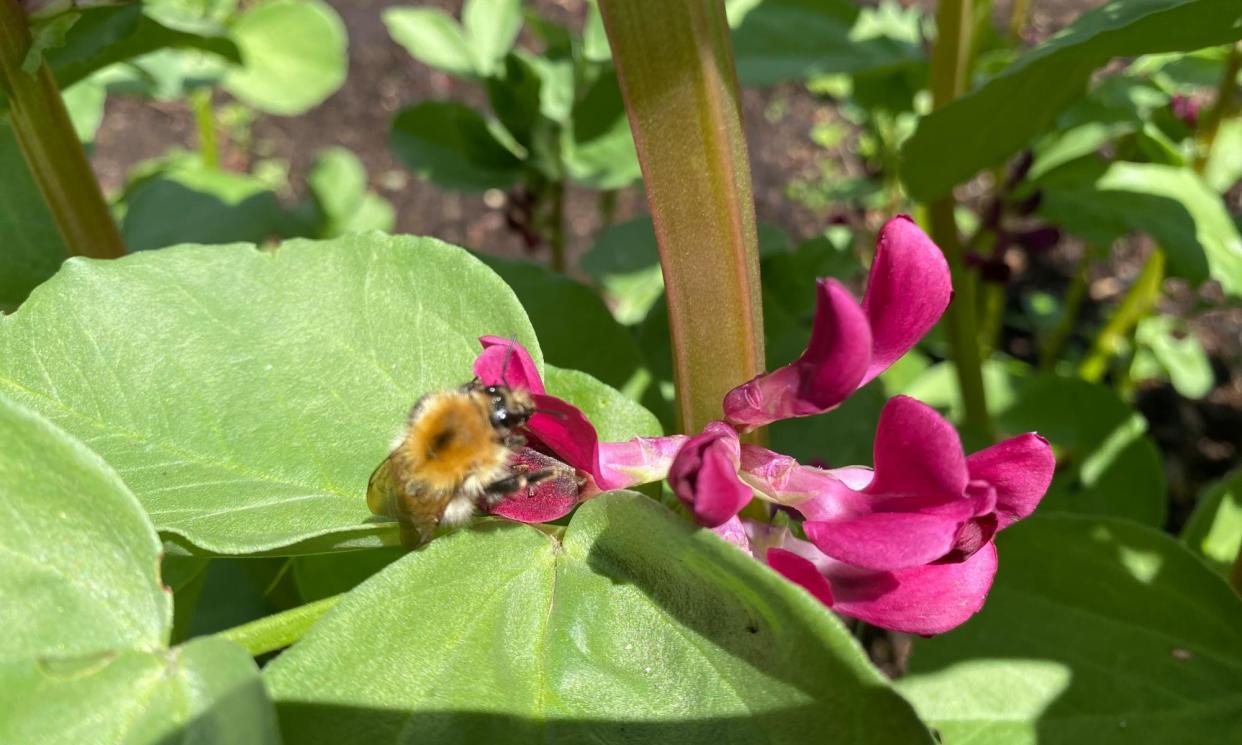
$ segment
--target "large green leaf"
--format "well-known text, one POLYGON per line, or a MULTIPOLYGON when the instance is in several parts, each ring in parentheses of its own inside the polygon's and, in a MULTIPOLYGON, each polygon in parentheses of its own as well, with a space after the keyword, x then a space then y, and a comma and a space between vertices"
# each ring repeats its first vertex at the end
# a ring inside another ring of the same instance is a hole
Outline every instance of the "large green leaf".
POLYGON ((1234 0, 1114 0, 1083 14, 1072 25, 1023 56, 998 75, 943 108, 923 118, 913 136, 904 144, 902 179, 913 196, 921 201, 938 197, 982 169, 999 164, 1050 126, 1058 114, 1082 94, 1092 73, 1115 57, 1159 52, 1188 51, 1242 39, 1242 6, 1234 0))
POLYGON ((789 80, 801 80, 827 73, 875 73, 923 61, 925 57, 921 43, 918 12, 901 13, 894 5, 883 5, 878 8, 862 8, 847 0, 731 0, 727 4, 739 79, 746 85, 769 85, 789 80))
POLYGON ((1153 163, 1116 162, 1105 168, 1094 163, 1076 164, 1049 174, 1040 184, 1042 194, 1039 215, 1099 245, 1107 245, 1120 236, 1133 231, 1144 231, 1165 249, 1170 274, 1198 283, 1210 277, 1217 280, 1229 294, 1242 298, 1242 239, 1221 197, 1190 169, 1153 163))
POLYGON ((1200 494, 1193 513, 1182 531, 1181 539, 1191 550, 1200 555, 1222 574, 1227 574, 1242 550, 1242 468, 1209 486, 1200 494))
MULTIPOLYGON (((1126 517, 1151 526, 1162 526, 1167 509, 1162 462, 1158 448, 1146 433, 1146 423, 1142 416, 1105 386, 1055 375, 1005 369, 992 364, 984 369, 989 408, 1000 436, 1012 436, 1032 430, 1051 441, 1057 454, 1058 471, 1040 509, 1126 517)), ((952 365, 945 363, 931 368, 907 388, 904 392, 949 413, 950 417, 959 421, 961 413, 952 365)))
POLYGON ((23 301, 32 289, 53 274, 67 256, 67 249, 30 172, 6 117, 0 116, 0 195, 0 266, 0 312, 10 311, 23 301))
POLYGON ((1166 534, 1124 521, 1071 516, 1034 517, 1002 533, 998 541, 1001 566, 984 610, 960 628, 932 639, 916 640, 910 660, 910 674, 897 685, 948 743, 976 742, 994 745, 1153 743, 1211 744, 1242 741, 1242 695, 1237 684, 1242 672, 1242 603, 1224 582, 1166 534))
POLYGON ((243 66, 225 78, 225 88, 244 102, 266 112, 279 115, 294 115, 302 113, 319 104, 338 89, 345 80, 347 67, 347 38, 344 24, 332 8, 320 0, 267 0, 245 12, 232 26, 232 34, 242 52, 243 66))
POLYGON ((416 59, 425 64, 457 75, 468 76, 475 72, 474 54, 460 26, 454 18, 438 8, 406 7, 392 7, 384 10, 382 17, 389 34, 416 59))
POLYGON ((176 742, 209 745, 278 745, 280 741, 276 718, 254 662, 240 646, 225 640, 205 637, 174 649, 154 651, 131 650, 64 660, 32 660, 0 664, 0 706, 7 714, 0 718, 0 742, 51 745, 165 745, 176 742))
POLYGON ((272 550, 321 535, 311 552, 354 541, 373 546, 389 528, 372 523, 363 496, 370 471, 381 461, 410 404, 425 392, 468 380, 480 334, 511 335, 543 359, 525 314, 504 282, 465 252, 435 240, 366 234, 324 242, 291 241, 272 252, 246 246, 183 247, 135 254, 112 262, 72 260, 14 315, 0 319, 0 390, 45 414, 102 454, 117 469, 164 534, 175 534, 208 551, 234 553, 272 550))
POLYGON ((527 526, 493 525, 456 533, 400 560, 350 594, 304 638, 267 667, 265 679, 279 706, 282 730, 289 743, 622 742, 803 743, 811 732, 821 742, 930 743, 928 733, 874 670, 843 626, 809 596, 708 532, 695 529, 652 500, 618 492, 597 498, 580 508, 560 537, 527 526))
MULTIPOLYGON (((0 662, 43 656, 78 656, 127 647, 151 649, 164 644, 171 619, 171 598, 163 592, 158 571, 160 544, 138 503, 114 471, 96 455, 43 418, 0 396, 0 553, 5 558, 0 576, 0 626, 6 630, 0 641, 0 662)), ((30 740, 0 739, 4 743, 30 740)))
POLYGON ((461 104, 450 102, 427 101, 402 110, 394 119, 390 133, 390 146, 399 158, 417 174, 444 188, 477 191, 506 186, 515 180, 521 170, 522 162, 496 138, 483 118, 473 110, 461 104))

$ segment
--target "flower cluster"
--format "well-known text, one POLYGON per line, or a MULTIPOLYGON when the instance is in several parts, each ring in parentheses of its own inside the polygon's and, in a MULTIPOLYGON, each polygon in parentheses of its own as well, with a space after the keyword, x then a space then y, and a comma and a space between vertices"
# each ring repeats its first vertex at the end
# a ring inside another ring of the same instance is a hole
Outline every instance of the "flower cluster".
POLYGON ((487 337, 474 372, 484 381, 529 387, 541 412, 529 421, 531 458, 553 458, 576 468, 581 486, 540 485, 530 497, 511 497, 493 511, 525 522, 558 518, 593 493, 666 478, 698 522, 745 550, 837 612, 889 629, 922 634, 940 633, 961 624, 982 606, 997 567, 994 534, 1032 512, 1050 484, 1056 461, 1046 440, 1028 433, 967 456, 953 427, 930 407, 902 395, 889 400, 881 413, 874 444, 874 467, 816 468, 758 446, 743 444, 738 435, 781 419, 813 415, 831 410, 909 351, 941 317, 951 298, 950 276, 941 252, 911 220, 900 215, 882 228, 862 303, 835 279, 818 280, 816 310, 808 347, 796 361, 740 385, 724 396, 722 417, 691 437, 640 438, 622 443, 602 443, 584 415, 572 405, 547 395, 526 351, 514 346, 517 362, 500 381, 511 341, 487 337), (745 519, 739 515, 755 497, 773 505, 766 514, 785 513, 780 520, 745 519))

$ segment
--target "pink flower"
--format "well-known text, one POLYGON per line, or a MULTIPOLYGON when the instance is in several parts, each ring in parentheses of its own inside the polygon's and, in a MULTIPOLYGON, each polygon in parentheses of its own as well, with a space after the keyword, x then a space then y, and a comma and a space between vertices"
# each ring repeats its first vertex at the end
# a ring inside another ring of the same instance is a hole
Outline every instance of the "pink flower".
POLYGON ((683 436, 659 438, 635 438, 627 442, 600 443, 596 430, 581 410, 564 400, 547 394, 537 369, 525 347, 510 339, 489 336, 480 338, 484 349, 473 365, 474 374, 486 385, 498 384, 529 390, 537 411, 526 424, 527 445, 518 452, 514 462, 535 470, 568 466, 574 470, 576 478, 551 478, 534 485, 528 494, 512 494, 492 509, 492 513, 523 522, 547 522, 567 514, 581 501, 603 491, 623 488, 664 478, 675 454, 687 438, 683 436))
POLYGON ((817 305, 810 340, 801 358, 779 369, 763 374, 729 392, 724 401, 725 419, 743 432, 781 419, 822 413, 835 407, 860 387, 871 381, 909 350, 934 326, 952 298, 949 269, 938 247, 907 216, 897 216, 882 228, 861 307, 841 284, 828 278, 817 282, 817 305))
POLYGON ((740 481, 737 474, 740 464, 740 444, 735 429, 722 422, 712 422, 707 425, 702 433, 688 440, 677 454, 667 477, 672 488, 693 512, 699 523, 708 527, 717 527, 736 515, 752 498, 751 488, 740 481))

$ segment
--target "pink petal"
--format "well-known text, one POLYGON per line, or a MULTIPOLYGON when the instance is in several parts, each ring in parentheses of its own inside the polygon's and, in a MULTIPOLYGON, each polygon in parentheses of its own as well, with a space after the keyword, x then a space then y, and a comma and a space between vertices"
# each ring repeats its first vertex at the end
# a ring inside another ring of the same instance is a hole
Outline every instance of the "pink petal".
POLYGON ((601 468, 596 479, 602 489, 619 489, 638 484, 654 482, 665 479, 674 458, 689 439, 685 434, 653 438, 636 438, 623 442, 600 442, 598 455, 601 468))
POLYGON ((484 336, 479 339, 485 350, 475 359, 472 372, 487 385, 501 384, 513 388, 525 389, 535 394, 544 394, 545 390, 538 372, 527 350, 513 339, 491 336, 484 336))
POLYGON ((540 523, 557 519, 567 514, 581 501, 599 492, 589 481, 586 488, 581 487, 575 473, 561 462, 529 448, 523 448, 515 454, 513 463, 524 466, 532 472, 537 472, 543 469, 551 469, 556 473, 553 477, 541 481, 531 487, 524 493, 511 494, 489 511, 493 514, 528 523, 540 523))
POLYGON ((835 598, 830 584, 811 561, 790 551, 779 548, 772 548, 767 552, 766 561, 771 568, 792 582, 804 588, 814 597, 826 606, 832 609, 835 605, 835 598))
POLYGON ((928 635, 945 632, 966 621, 983 606, 997 568, 997 553, 994 543, 987 543, 964 562, 932 564, 889 572, 865 572, 841 566, 829 571, 827 580, 836 597, 835 610, 881 627, 901 632, 928 635))
POLYGON ((947 308, 952 292, 949 270, 941 251, 908 216, 900 215, 888 221, 879 233, 875 256, 871 267, 862 305, 869 323, 872 340, 871 360, 859 384, 865 384, 879 375, 916 344, 936 323, 947 308))
MULTIPOLYGON (((869 497, 853 489, 834 472, 803 465, 790 457, 754 445, 743 445, 741 449, 741 478, 768 501, 795 508, 807 519, 830 520, 853 516, 869 509, 869 497)), ((865 471, 866 482, 871 480, 870 471, 865 469, 850 469, 849 477, 854 477, 857 470, 865 471)))
POLYGON ((866 489, 869 494, 938 497, 947 500, 962 497, 969 480, 966 462, 956 430, 931 407, 907 396, 896 396, 888 401, 881 412, 874 447, 875 477, 866 489))
POLYGON ((872 337, 864 312, 846 288, 834 279, 819 279, 817 283, 817 305, 810 340, 806 349, 798 360, 775 371, 761 375, 729 392, 723 401, 726 419, 744 431, 781 419, 822 413, 836 406, 858 388, 870 361, 872 337))
POLYGON ((674 460, 669 470, 668 481, 675 493, 694 513, 698 522, 707 527, 717 527, 736 515, 751 499, 753 490, 738 478, 740 443, 734 429, 724 422, 712 422, 707 425, 702 433, 689 439, 674 460))
POLYGON ((750 552, 750 542, 744 525, 739 517, 734 516, 722 524, 711 529, 717 536, 748 553, 750 552))
POLYGON ((598 455, 598 436, 594 427, 579 409, 566 401, 546 394, 533 394, 536 412, 530 419, 525 428, 533 443, 542 444, 544 449, 571 466, 596 476, 599 472, 598 455))
POLYGON ((996 489, 996 512, 998 519, 997 530, 1002 529, 1032 513, 1046 492, 1052 480, 1056 465, 1052 449, 1047 440, 1034 433, 1028 433, 1004 441, 969 456, 966 461, 971 478, 986 482, 996 489))
POLYGON ((846 520, 826 521, 807 520, 803 526, 806 536, 825 554, 835 559, 857 566, 874 570, 894 570, 926 564, 944 557, 955 547, 955 540, 963 522, 955 516, 901 512, 877 512, 846 520))

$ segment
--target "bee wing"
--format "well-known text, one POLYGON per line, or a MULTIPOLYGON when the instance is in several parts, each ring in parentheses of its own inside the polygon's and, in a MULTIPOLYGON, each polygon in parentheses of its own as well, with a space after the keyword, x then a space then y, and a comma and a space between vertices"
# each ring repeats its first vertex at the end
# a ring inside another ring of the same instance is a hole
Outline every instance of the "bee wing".
POLYGON ((391 453, 374 470, 368 482, 367 493, 367 503, 370 510, 373 514, 397 519, 398 502, 397 497, 399 491, 395 482, 393 463, 391 453))

